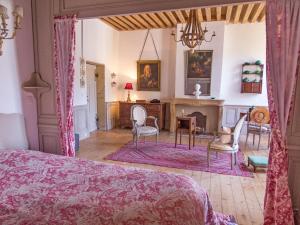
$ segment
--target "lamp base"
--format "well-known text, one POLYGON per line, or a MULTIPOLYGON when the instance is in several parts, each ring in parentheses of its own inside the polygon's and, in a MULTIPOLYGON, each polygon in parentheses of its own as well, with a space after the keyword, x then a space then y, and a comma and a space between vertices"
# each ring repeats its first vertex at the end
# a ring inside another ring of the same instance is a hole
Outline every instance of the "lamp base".
POLYGON ((130 93, 130 91, 128 91, 127 102, 131 102, 130 93))

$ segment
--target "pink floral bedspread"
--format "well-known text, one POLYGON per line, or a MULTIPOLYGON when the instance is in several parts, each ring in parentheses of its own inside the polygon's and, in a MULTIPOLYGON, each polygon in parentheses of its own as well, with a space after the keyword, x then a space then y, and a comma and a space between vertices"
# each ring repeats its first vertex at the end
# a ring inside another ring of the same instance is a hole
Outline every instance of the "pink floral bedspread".
POLYGON ((5 225, 31 224, 35 225, 46 224, 79 224, 94 225, 98 224, 105 225, 132 225, 139 224, 156 225, 160 224, 167 225, 234 224, 230 222, 231 217, 215 213, 210 203, 206 192, 188 177, 132 168, 123 168, 119 166, 74 158, 53 155, 32 151, 14 150, 12 151, 0 151, 0 224, 5 225))

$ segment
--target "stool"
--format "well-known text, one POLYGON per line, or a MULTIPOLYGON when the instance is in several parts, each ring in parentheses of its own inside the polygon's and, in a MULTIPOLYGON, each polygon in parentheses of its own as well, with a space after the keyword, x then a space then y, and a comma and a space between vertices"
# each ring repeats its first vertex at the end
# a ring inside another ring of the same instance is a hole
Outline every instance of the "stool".
POLYGON ((180 145, 182 142, 182 131, 187 131, 189 134, 189 149, 191 149, 191 137, 193 134, 193 148, 195 145, 196 125, 196 117, 195 116, 191 117, 176 117, 176 126, 175 143, 175 149, 177 146, 177 142, 178 130, 180 134, 180 145))
POLYGON ((264 156, 248 156, 248 166, 251 165, 253 166, 254 170, 255 173, 256 171, 256 167, 267 168, 268 164, 268 158, 264 156))

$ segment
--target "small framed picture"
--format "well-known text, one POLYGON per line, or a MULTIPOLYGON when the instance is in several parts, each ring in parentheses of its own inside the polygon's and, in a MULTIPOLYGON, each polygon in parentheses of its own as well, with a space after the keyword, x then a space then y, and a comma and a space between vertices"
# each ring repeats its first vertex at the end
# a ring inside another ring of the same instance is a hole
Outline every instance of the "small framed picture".
POLYGON ((141 60, 137 61, 137 90, 140 91, 160 91, 160 83, 161 61, 159 60, 141 60))

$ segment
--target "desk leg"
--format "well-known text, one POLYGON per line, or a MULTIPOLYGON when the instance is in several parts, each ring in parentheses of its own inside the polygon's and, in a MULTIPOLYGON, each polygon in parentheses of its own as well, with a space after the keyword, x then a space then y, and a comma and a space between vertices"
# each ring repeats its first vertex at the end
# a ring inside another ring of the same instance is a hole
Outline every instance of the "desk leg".
POLYGON ((176 129, 175 136, 175 149, 177 146, 177 139, 178 133, 178 129, 176 129))
POLYGON ((193 147, 195 147, 195 141, 196 131, 194 129, 193 136, 193 147))
POLYGON ((191 138, 192 134, 190 130, 189 132, 189 151, 191 148, 191 138))
POLYGON ((180 146, 182 143, 182 130, 180 130, 180 146))

